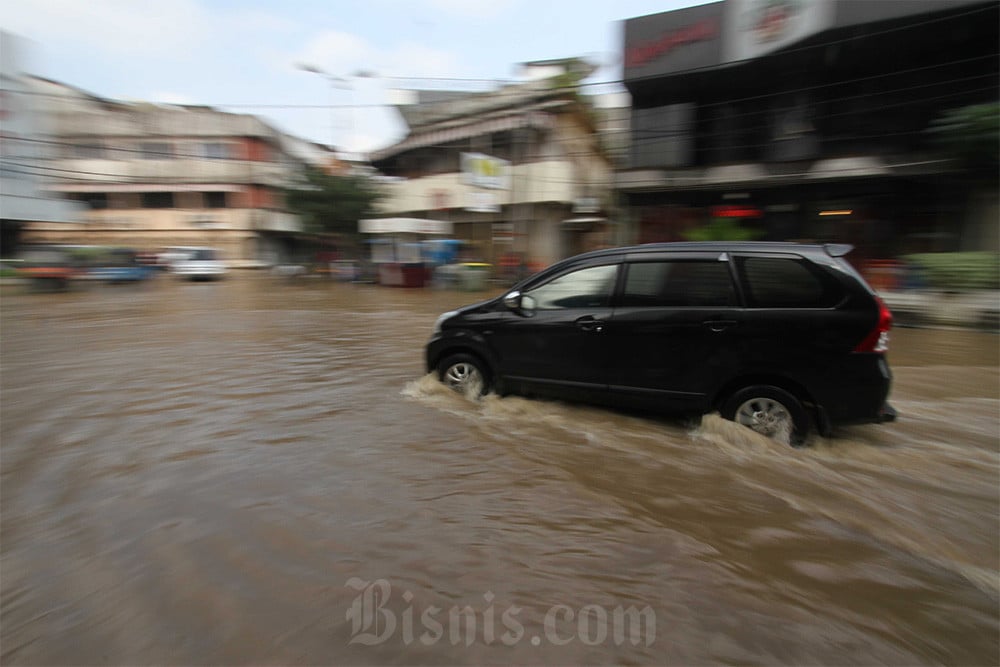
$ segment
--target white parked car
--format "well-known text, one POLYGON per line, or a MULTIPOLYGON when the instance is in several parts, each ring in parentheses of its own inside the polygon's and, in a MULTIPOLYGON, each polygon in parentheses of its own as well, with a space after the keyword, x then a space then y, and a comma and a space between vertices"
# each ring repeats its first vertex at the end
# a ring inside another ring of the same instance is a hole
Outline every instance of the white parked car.
POLYGON ((217 251, 212 248, 190 248, 186 256, 175 261, 170 265, 171 271, 181 277, 191 280, 217 280, 223 278, 227 271, 226 263, 219 259, 217 251))

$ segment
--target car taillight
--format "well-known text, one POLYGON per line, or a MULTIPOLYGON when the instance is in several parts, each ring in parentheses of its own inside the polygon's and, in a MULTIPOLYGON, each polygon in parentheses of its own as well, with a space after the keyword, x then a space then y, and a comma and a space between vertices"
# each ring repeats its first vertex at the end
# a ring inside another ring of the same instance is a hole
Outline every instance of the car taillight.
POLYGON ((892 314, 881 299, 875 297, 879 307, 879 315, 877 325, 862 341, 855 349, 854 352, 868 352, 883 353, 888 350, 889 338, 889 334, 892 324, 892 314))

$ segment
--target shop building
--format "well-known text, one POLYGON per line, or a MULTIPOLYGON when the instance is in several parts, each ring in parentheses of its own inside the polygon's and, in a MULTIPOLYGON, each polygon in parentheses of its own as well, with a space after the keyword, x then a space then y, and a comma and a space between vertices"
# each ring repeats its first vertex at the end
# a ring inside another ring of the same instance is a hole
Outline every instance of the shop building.
POLYGON ((12 34, 0 31, 0 132, 0 253, 5 257, 16 253, 23 230, 29 225, 41 223, 56 227, 77 223, 83 219, 83 208, 45 190, 45 141, 49 134, 45 125, 46 116, 40 112, 45 103, 32 93, 32 81, 23 70, 24 46, 21 39, 12 34))
POLYGON ((372 165, 384 176, 386 197, 379 205, 380 216, 437 220, 449 223, 454 239, 462 241, 468 258, 500 265, 514 255, 533 265, 545 265, 569 255, 613 243, 615 231, 608 212, 613 174, 611 162, 596 136, 595 115, 574 84, 583 75, 566 69, 575 61, 544 63, 547 76, 484 93, 413 91, 410 101, 397 106, 410 132, 401 142, 370 154, 372 165))
POLYGON ((32 223, 23 229, 20 242, 123 246, 152 251, 172 246, 208 246, 216 248, 224 260, 235 266, 275 263, 291 254, 302 236, 302 221, 284 207, 283 189, 293 183, 306 164, 324 165, 331 155, 327 149, 280 132, 255 116, 225 112, 211 107, 122 102, 103 99, 58 82, 33 77, 32 96, 42 101, 50 132, 37 144, 40 156, 30 171, 42 180, 48 192, 82 206, 82 220, 75 224, 32 223))
POLYGON ((624 82, 632 97, 631 150, 627 167, 618 171, 616 181, 634 240, 642 242, 683 240, 690 230, 717 218, 733 218, 761 239, 853 242, 860 261, 893 258, 912 252, 975 249, 997 250, 997 183, 975 183, 947 156, 936 150, 929 129, 948 110, 998 101, 1000 3, 993 0, 727 0, 628 20, 624 26, 624 82))

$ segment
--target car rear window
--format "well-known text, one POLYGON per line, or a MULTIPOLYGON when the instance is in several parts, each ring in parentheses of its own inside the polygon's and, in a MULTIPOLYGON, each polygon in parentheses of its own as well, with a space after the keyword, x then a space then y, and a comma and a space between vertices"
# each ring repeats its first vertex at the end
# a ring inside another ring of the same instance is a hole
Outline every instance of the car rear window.
POLYGON ((741 279, 746 289, 748 306, 762 308, 826 308, 834 306, 840 301, 843 295, 836 281, 824 275, 804 260, 792 258, 762 257, 742 257, 738 261, 741 279))
POLYGON ((661 261, 636 262, 629 265, 622 305, 623 307, 712 307, 737 305, 737 300, 727 262, 715 260, 696 261, 686 260, 665 260, 661 261))

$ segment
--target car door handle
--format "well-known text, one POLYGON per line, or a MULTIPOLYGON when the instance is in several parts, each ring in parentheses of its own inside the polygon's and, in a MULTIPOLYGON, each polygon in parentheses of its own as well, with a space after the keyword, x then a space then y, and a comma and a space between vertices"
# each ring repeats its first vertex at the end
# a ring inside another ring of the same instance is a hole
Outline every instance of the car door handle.
POLYGON ((584 331, 598 333, 602 333, 604 326, 604 321, 597 319, 592 316, 585 316, 576 320, 575 323, 577 327, 584 331))
POLYGON ((706 320, 702 324, 714 332, 721 332, 729 328, 736 326, 737 322, 734 320, 706 320))

